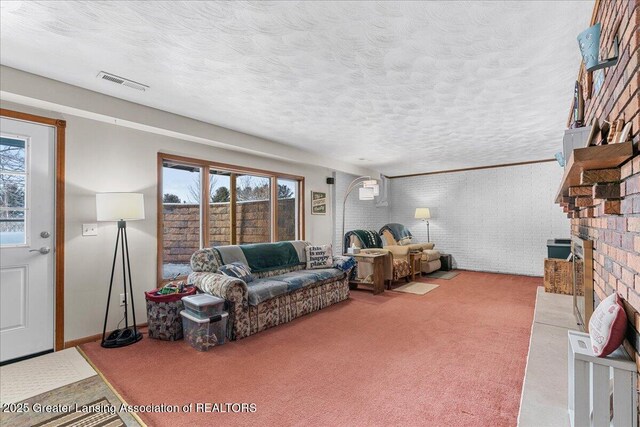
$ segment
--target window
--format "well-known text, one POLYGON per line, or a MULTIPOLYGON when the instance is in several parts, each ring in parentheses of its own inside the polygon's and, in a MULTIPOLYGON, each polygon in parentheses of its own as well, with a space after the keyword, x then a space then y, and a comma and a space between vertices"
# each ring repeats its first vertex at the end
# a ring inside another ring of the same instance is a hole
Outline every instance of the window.
POLYGON ((277 190, 278 206, 278 241, 296 240, 296 231, 299 227, 299 210, 297 209, 298 203, 298 181, 286 179, 277 179, 278 186, 277 190))
POLYGON ((27 145, 26 140, 14 137, 0 137, 0 245, 7 246, 25 245, 27 241, 26 219, 27 181, 27 145))
POLYGON ((190 256, 202 246, 201 229, 202 208, 200 203, 201 197, 201 168, 169 161, 164 161, 162 167, 162 203, 161 218, 163 227, 162 268, 162 279, 171 279, 175 277, 187 275, 190 271, 190 256))
POLYGON ((270 178, 250 175, 236 175, 236 244, 261 243, 272 241, 271 214, 271 191, 270 178))
POLYGON ((199 248, 204 247, 303 239, 303 198, 304 178, 267 171, 255 170, 159 153, 159 176, 158 191, 159 205, 158 268, 161 281, 185 276, 190 273, 190 256, 199 248))
POLYGON ((209 222, 209 246, 219 246, 231 244, 231 235, 230 208, 231 202, 230 198, 231 194, 231 173, 227 172, 210 169, 209 182, 210 191, 209 222))

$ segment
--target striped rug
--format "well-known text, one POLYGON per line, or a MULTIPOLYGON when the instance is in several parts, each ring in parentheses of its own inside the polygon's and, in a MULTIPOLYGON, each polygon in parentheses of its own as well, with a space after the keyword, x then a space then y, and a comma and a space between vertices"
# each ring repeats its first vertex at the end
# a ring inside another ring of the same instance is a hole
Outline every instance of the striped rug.
POLYGON ((116 408, 104 397, 96 401, 90 403, 85 406, 90 407, 99 407, 103 410, 92 412, 73 411, 56 416, 45 421, 34 425, 33 427, 115 427, 126 426, 117 413, 112 411, 116 408))

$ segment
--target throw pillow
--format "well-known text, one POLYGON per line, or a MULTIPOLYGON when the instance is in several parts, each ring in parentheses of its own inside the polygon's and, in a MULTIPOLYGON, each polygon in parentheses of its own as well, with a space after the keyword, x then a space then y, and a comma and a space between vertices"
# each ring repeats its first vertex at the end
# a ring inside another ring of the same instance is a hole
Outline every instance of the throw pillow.
POLYGON ((594 311, 589 322, 589 332, 593 349, 595 355, 601 357, 605 357, 618 348, 622 343, 624 339, 627 323, 627 317, 620 298, 616 292, 602 301, 594 311))
POLYGON ((218 272, 225 275, 243 280, 246 284, 254 280, 251 270, 248 266, 240 262, 233 262, 233 263, 220 266, 218 269, 218 272))
POLYGON ((308 269, 331 268, 333 265, 332 245, 321 245, 319 246, 308 246, 305 248, 307 261, 306 268, 308 269))

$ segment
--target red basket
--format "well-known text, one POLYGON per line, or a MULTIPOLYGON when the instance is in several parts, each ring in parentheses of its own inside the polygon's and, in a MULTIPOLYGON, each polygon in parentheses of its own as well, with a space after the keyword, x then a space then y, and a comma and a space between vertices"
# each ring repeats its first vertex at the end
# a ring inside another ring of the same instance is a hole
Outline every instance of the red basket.
POLYGON ((187 287, 184 292, 180 293, 161 295, 156 294, 157 290, 145 292, 147 311, 148 337, 156 339, 173 341, 183 339, 183 327, 180 312, 185 308, 181 299, 185 296, 196 294, 196 287, 187 287))
POLYGON ((145 292, 145 296, 147 301, 162 302, 174 302, 180 300, 185 296, 191 295, 195 294, 197 290, 195 286, 191 286, 186 288, 185 292, 179 293, 160 295, 155 293, 159 291, 159 289, 154 290, 145 292))

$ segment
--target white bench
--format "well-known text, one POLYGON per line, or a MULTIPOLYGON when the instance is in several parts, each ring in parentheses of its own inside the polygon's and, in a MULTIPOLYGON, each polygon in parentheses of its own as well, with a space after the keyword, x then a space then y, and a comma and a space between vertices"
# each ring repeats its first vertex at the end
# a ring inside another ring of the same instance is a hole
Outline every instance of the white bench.
POLYGON ((618 348, 615 352, 604 358, 598 357, 593 354, 590 338, 588 334, 575 331, 568 331, 569 344, 568 349, 568 409, 572 427, 584 427, 588 426, 597 427, 605 426, 620 427, 637 427, 638 404, 637 395, 637 370, 636 365, 628 356, 622 347, 618 348))

